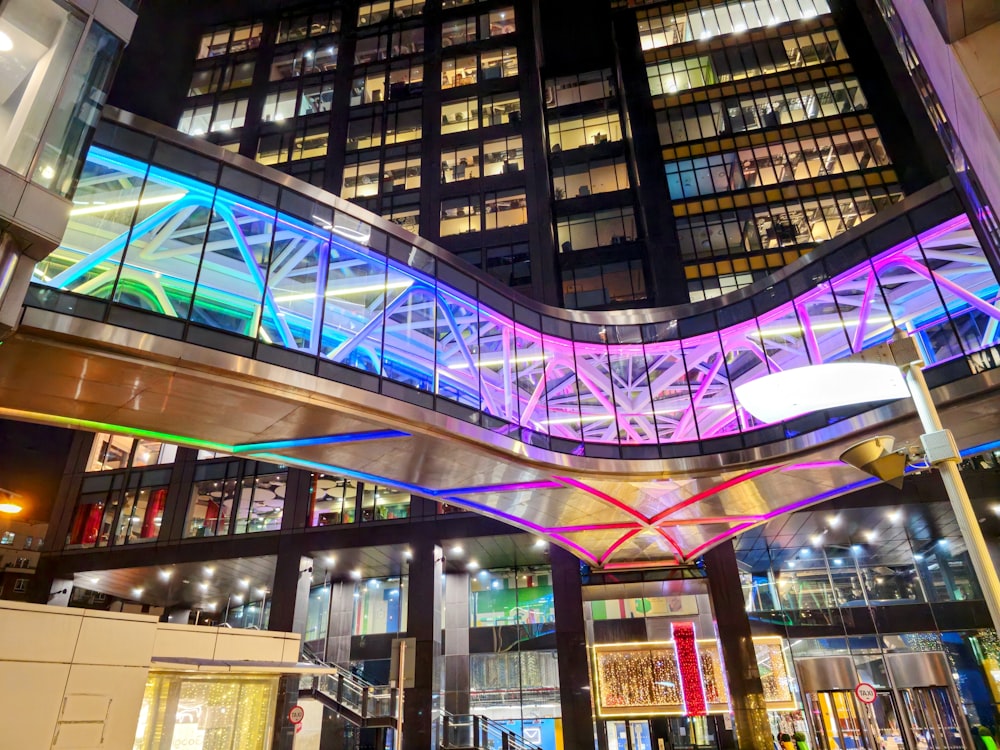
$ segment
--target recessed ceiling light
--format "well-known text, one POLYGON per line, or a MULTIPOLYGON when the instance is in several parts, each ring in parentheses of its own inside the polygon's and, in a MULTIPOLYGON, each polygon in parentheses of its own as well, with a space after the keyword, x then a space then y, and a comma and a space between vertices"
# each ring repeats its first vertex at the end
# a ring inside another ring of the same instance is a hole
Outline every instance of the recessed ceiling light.
POLYGON ((469 561, 467 567, 471 570, 475 570, 479 568, 479 565, 477 561, 473 559, 469 561))
POLYGON ((325 557, 324 562, 329 567, 333 567, 336 562, 336 558, 331 555, 325 557))
POLYGON ((358 580, 360 580, 362 576, 362 572, 359 568, 355 570, 351 571, 350 575, 353 579, 358 580))
POLYGON ((458 545, 455 545, 449 550, 449 554, 457 556, 460 556, 464 554, 464 550, 462 546, 458 545))
POLYGON ((159 571, 159 576, 162 580, 167 581, 172 577, 173 571, 168 569, 164 569, 159 571))
POLYGON ((5 52, 13 50, 13 42, 9 35, 1 31, 0 32, 0 52, 5 52))

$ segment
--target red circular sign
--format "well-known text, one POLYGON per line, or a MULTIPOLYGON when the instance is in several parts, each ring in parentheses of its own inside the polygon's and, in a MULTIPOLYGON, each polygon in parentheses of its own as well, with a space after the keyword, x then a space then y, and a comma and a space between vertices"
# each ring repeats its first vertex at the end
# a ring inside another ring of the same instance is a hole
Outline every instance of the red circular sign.
POLYGON ((303 708, 299 705, 295 705, 288 711, 288 718, 291 723, 298 725, 303 721, 305 712, 303 708))
POLYGON ((869 704, 874 703, 877 697, 877 693, 875 687, 871 684, 862 682, 857 685, 854 691, 858 699, 864 703, 869 704))

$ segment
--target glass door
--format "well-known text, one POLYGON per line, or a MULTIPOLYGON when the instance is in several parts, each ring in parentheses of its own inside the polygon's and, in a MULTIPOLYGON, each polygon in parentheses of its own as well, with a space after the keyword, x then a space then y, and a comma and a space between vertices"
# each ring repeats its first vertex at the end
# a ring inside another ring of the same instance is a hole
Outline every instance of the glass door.
POLYGON ((868 739, 853 693, 849 691, 823 691, 806 694, 807 707, 814 734, 821 750, 877 750, 868 739))
POLYGON ((633 720, 631 721, 609 721, 605 722, 609 750, 653 750, 649 724, 649 720, 633 720))
POLYGON ((901 692, 916 744, 915 750, 962 750, 964 745, 957 712, 946 688, 940 687, 909 688, 901 692))
POLYGON ((874 716, 874 729, 879 740, 881 750, 907 750, 907 745, 904 739, 904 735, 895 700, 891 692, 881 689, 877 694, 876 699, 872 706, 872 712, 874 716))

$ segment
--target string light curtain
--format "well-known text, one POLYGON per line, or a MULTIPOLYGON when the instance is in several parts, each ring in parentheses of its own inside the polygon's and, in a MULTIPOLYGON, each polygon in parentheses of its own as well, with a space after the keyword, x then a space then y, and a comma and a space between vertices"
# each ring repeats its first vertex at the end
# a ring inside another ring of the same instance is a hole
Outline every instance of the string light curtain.
POLYGON ((694 624, 690 622, 673 622, 671 626, 676 653, 686 716, 707 716, 707 708, 705 692, 703 684, 700 661, 695 636, 694 624))

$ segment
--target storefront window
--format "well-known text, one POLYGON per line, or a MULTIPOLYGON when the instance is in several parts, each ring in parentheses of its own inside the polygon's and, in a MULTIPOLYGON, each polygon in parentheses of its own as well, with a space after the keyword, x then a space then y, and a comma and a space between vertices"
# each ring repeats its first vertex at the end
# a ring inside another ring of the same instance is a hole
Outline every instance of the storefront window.
POLYGON ((288 471, 274 471, 277 467, 263 463, 234 461, 225 463, 210 464, 197 467, 191 495, 185 537, 221 536, 232 533, 239 534, 280 530, 288 471))
POLYGON ((405 578, 391 577, 369 579, 358 583, 355 592, 355 606, 353 635, 367 635, 387 633, 398 633, 406 630, 408 591, 405 578))
POLYGON ((159 441, 139 439, 107 433, 98 433, 94 438, 86 470, 88 472, 94 472, 162 464, 170 464, 175 461, 177 446, 159 441))
POLYGON ((148 677, 138 723, 134 747, 138 750, 160 747, 162 738, 171 737, 171 748, 210 748, 214 750, 263 750, 271 746, 279 678, 275 676, 249 676, 243 677, 199 676, 183 673, 152 672, 148 677))
POLYGON ((472 627, 481 627, 507 625, 526 625, 555 622, 551 574, 548 568, 514 569, 484 570, 470 577, 471 594, 470 601, 470 623, 472 627))
POLYGON ((68 547, 95 547, 139 543, 156 540, 159 534, 171 471, 162 469, 124 474, 91 476, 84 479, 66 542, 68 547))
POLYGON ((328 526, 355 522, 358 483, 346 478, 323 474, 317 475, 313 474, 312 479, 312 486, 310 491, 312 496, 312 509, 310 519, 310 526, 328 526))
POLYGON ((363 522, 408 518, 409 514, 410 494, 389 488, 366 484, 363 490, 361 508, 361 518, 363 522))

